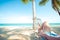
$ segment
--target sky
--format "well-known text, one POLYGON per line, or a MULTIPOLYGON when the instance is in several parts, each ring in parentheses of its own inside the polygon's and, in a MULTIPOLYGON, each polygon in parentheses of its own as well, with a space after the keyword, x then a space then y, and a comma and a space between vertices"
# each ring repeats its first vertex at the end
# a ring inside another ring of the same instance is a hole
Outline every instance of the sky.
MULTIPOLYGON (((33 18, 32 7, 32 2, 27 3, 29 4, 23 4, 25 3, 21 2, 21 0, 0 0, 0 23, 32 23, 33 22, 33 18)), ((36 1, 36 14, 37 18, 39 18, 43 21, 47 21, 51 23, 55 23, 53 22, 58 23, 60 23, 60 17, 56 11, 52 8, 51 4, 51 0, 48 2, 47 3, 47 4, 43 6, 39 6, 39 1, 42 1, 40 0, 37 1, 37 0, 36 1)))

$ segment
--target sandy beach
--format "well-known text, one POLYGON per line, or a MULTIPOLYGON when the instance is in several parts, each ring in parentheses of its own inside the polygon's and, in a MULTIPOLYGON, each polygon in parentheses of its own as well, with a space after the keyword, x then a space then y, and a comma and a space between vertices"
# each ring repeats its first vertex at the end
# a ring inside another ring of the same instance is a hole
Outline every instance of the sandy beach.
MULTIPOLYGON (((36 35, 34 35, 35 33, 33 29, 29 29, 29 28, 16 28, 16 27, 12 27, 13 28, 5 27, 5 28, 0 28, 0 38, 1 40, 5 40, 6 39, 6 40, 15 40, 16 39, 16 40, 32 40, 32 39, 35 40, 35 39, 32 38, 36 37, 36 35), (33 37, 31 38, 31 36, 33 37), (33 36, 32 35, 33 35, 33 36), (2 38, 1 38, 2 37, 2 38)), ((36 32, 36 33, 38 33, 36 32)))
MULTIPOLYGON (((37 40, 37 32, 33 32, 35 31, 33 29, 25 28, 20 28, 16 27, 18 28, 14 27, 10 28, 8 27, 4 27, 6 28, 0 28, 0 39, 2 40, 6 40, 4 39, 9 40, 16 40, 14 39, 21 40, 35 40, 36 39, 37 40), (2 38, 1 39, 1 37, 2 37, 2 38)), ((51 27, 55 33, 59 34, 60 36, 60 32, 58 31, 60 31, 60 27, 51 27)))

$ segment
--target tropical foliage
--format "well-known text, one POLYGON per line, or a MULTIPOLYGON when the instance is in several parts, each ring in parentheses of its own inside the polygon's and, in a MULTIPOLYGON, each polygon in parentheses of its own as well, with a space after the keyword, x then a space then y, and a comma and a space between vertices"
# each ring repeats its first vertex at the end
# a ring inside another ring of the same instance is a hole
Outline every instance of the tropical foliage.
POLYGON ((26 4, 26 2, 27 4, 29 0, 21 0, 22 2, 26 4))
MULTIPOLYGON (((51 0, 52 4, 52 8, 56 11, 57 11, 60 16, 60 0, 51 0)), ((39 4, 39 5, 43 5, 50 0, 42 0, 39 4)))
MULTIPOLYGON (((60 0, 51 0, 52 4, 52 8, 56 11, 57 11, 60 16, 60 0)), ((39 5, 44 5, 50 0, 41 0, 39 3, 39 5)), ((33 1, 31 0, 22 0, 23 3, 28 3, 29 1, 33 1)))
MULTIPOLYGON (((33 15, 33 20, 34 18, 33 23, 33 28, 34 30, 36 23, 35 25, 36 19, 35 20, 36 16, 35 13, 36 15, 35 3, 36 0, 21 0, 22 2, 26 4, 30 1, 32 1, 32 5, 33 15)), ((56 11, 57 11, 60 16, 60 0, 51 0, 52 4, 52 8, 56 11)), ((50 0, 41 0, 39 3, 39 5, 44 5, 50 0)))
POLYGON ((44 5, 49 1, 47 0, 41 0, 39 3, 39 5, 44 5))
POLYGON ((57 11, 59 14, 60 16, 60 0, 52 0, 52 5, 53 9, 57 11))

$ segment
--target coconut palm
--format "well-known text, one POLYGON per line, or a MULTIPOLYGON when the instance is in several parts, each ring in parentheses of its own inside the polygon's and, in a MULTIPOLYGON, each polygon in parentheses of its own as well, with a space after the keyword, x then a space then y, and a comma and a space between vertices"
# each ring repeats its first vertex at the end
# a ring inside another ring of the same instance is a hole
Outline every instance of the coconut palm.
POLYGON ((35 0, 22 0, 22 2, 26 4, 30 1, 32 2, 32 6, 33 14, 33 29, 35 29, 35 27, 36 15, 35 3, 35 0))
MULTIPOLYGON (((33 29, 35 29, 36 25, 36 10, 35 6, 36 8, 35 4, 35 0, 22 0, 22 2, 26 4, 30 1, 32 2, 32 6, 33 14, 33 29)), ((45 4, 47 0, 45 0, 44 2, 45 4)))
MULTIPOLYGON (((56 11, 57 11, 60 16, 60 0, 51 0, 52 4, 52 8, 56 11)), ((44 3, 45 1, 49 1, 50 0, 41 0, 43 1, 39 2, 39 5, 44 5, 44 3)))
MULTIPOLYGON (((22 2, 26 4, 30 1, 32 2, 32 6, 33 14, 33 29, 35 29, 36 25, 35 26, 36 20, 36 13, 35 4, 35 0, 21 0, 22 2)), ((52 1, 52 5, 53 9, 57 11, 59 14, 60 16, 60 0, 51 0, 52 1)), ((39 5, 45 5, 49 0, 41 0, 39 3, 39 5)))

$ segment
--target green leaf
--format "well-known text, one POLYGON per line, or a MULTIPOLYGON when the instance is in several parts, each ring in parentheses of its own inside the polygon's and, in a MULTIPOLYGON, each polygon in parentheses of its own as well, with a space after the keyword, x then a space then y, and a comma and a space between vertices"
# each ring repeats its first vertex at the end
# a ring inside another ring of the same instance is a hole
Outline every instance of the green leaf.
POLYGON ((60 6, 60 0, 56 0, 57 5, 60 6))
POLYGON ((29 0, 31 1, 33 0, 29 0))
POLYGON ((39 2, 39 5, 44 5, 49 1, 47 0, 43 0, 39 2))
POLYGON ((30 0, 20 0, 24 3, 27 4, 29 1, 30 0))
POLYGON ((60 11, 59 7, 60 9, 59 1, 56 0, 52 0, 52 5, 53 9, 57 11, 60 16, 60 11))

